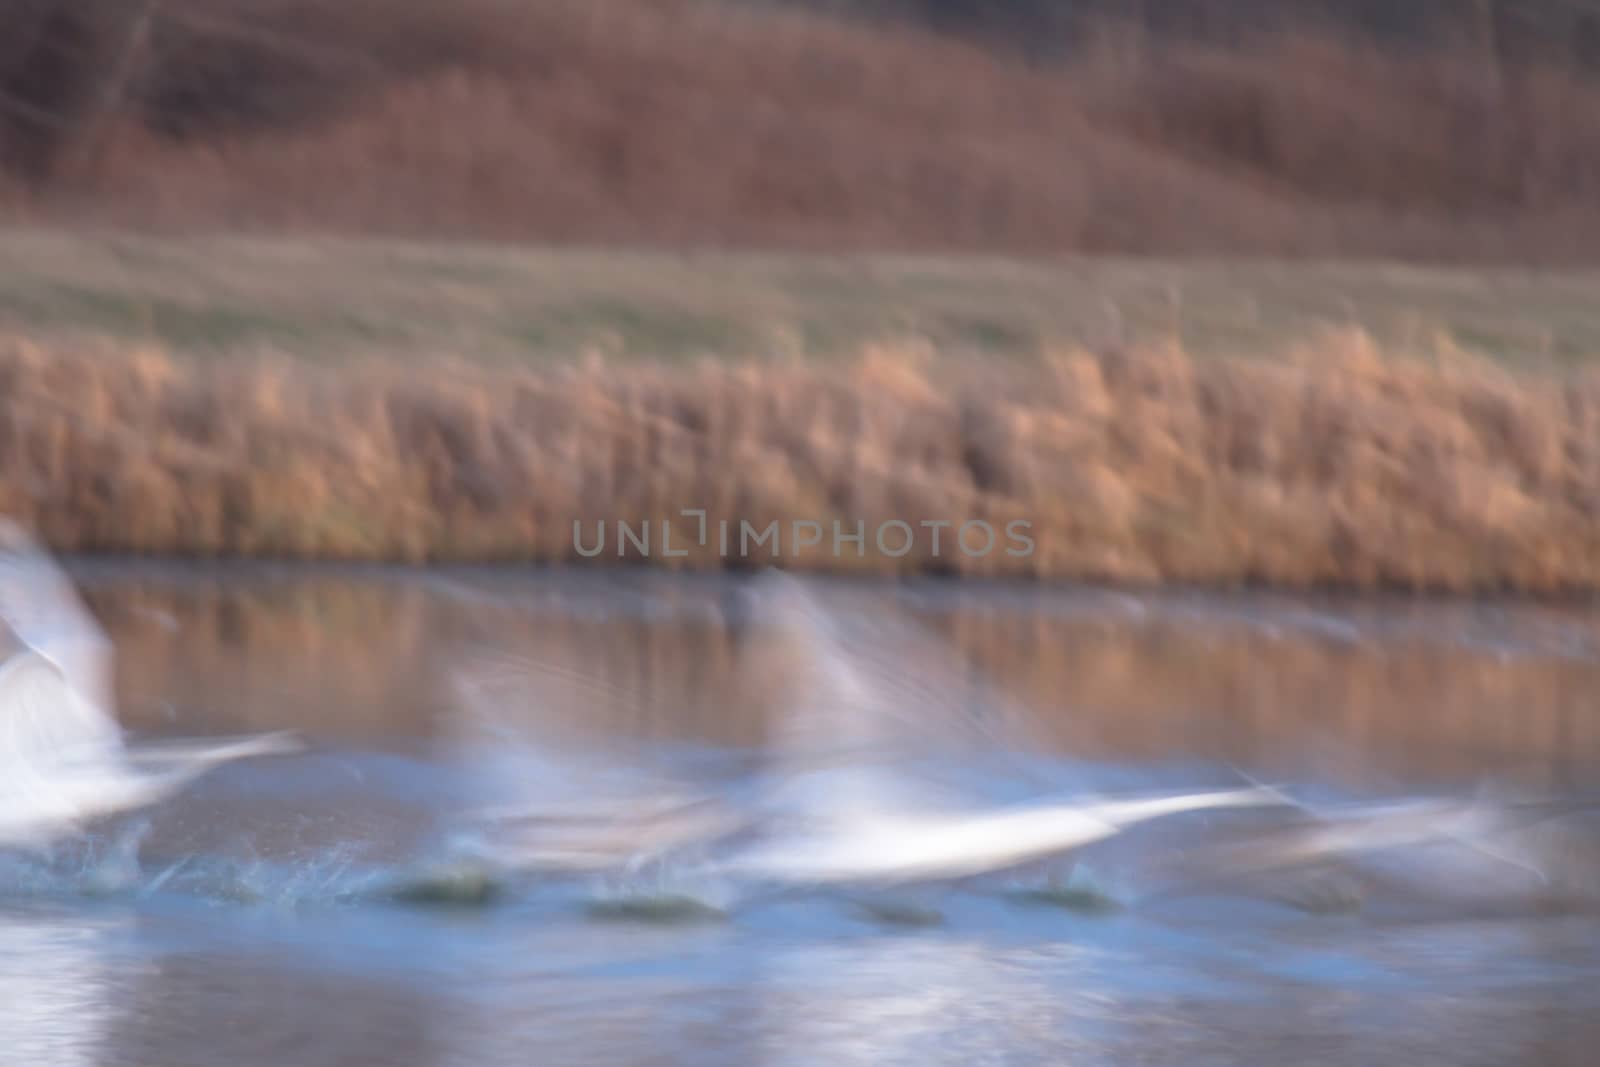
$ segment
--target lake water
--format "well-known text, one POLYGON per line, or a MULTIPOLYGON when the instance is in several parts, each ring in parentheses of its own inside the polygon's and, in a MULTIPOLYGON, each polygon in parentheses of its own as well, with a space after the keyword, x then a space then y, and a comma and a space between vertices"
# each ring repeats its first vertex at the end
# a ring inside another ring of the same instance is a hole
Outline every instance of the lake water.
MULTIPOLYGON (((1422 901, 1323 910, 1233 890, 1104 907, 1066 906, 1002 880, 965 884, 939 896, 936 921, 896 922, 848 894, 783 894, 724 912, 597 907, 641 887, 570 880, 424 902, 388 892, 428 859, 506 761, 492 746, 465 744, 456 678, 464 666, 527 654, 603 681, 581 709, 588 744, 645 754, 692 780, 736 779, 767 738, 782 675, 753 670, 737 580, 641 573, 225 567, 92 562, 71 569, 117 644, 120 718, 136 738, 297 729, 311 744, 301 755, 228 766, 140 820, 126 820, 50 857, 5 858, 0 872, 0 1061, 24 1063, 132 1065, 863 1064, 1589 1064, 1600 1032, 1600 920, 1585 911, 1473 910, 1422 901)), ((1600 610, 1590 606, 1066 590, 1016 586, 826 584, 822 595, 836 612, 893 612, 915 620, 950 650, 940 669, 990 683, 1021 710, 1037 764, 1116 783, 1215 784, 1234 772, 1360 795, 1470 789, 1486 775, 1544 790, 1582 791, 1600 766, 1600 610)), ((1190 846, 1210 822, 1140 836, 1122 854, 1190 846)), ((505 708, 532 736, 539 708, 505 708)), ((1110 887, 1120 860, 1115 848, 1103 859, 1110 887)))

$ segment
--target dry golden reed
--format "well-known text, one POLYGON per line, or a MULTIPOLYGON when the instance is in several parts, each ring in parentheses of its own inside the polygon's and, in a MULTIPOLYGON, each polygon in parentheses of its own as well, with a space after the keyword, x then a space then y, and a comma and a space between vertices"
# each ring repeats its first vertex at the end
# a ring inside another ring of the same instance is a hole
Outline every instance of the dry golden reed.
MULTIPOLYGON (((1391 359, 1358 333, 1332 337, 1278 362, 1193 360, 1179 350, 1062 352, 1031 365, 952 362, 909 344, 867 350, 849 364, 750 362, 669 367, 595 362, 539 371, 440 363, 329 368, 265 359, 194 363, 109 344, 0 341, 0 510, 37 526, 57 550, 283 558, 619 562, 614 537, 597 560, 579 558, 573 523, 658 522, 695 507, 736 523, 864 521, 869 531, 886 520, 1030 521, 1037 548, 1030 556, 933 554, 925 537, 902 559, 827 544, 794 558, 786 538, 780 563, 801 568, 883 572, 938 571, 1064 579, 1552 592, 1600 589, 1600 380, 1507 372, 1475 361, 1391 359)), ((763 566, 775 560, 754 547, 743 561, 690 545, 687 558, 661 558, 650 562, 684 567, 763 566)))

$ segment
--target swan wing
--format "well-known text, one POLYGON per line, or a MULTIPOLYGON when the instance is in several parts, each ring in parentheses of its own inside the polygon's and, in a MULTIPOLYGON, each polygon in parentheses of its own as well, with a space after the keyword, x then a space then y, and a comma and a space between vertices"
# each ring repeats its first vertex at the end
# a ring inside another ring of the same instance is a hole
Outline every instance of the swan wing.
POLYGON ((20 652, 0 666, 0 765, 8 782, 29 776, 47 779, 57 774, 87 768, 113 768, 122 766, 122 737, 115 723, 71 686, 57 665, 34 652, 20 652))
POLYGON ((113 650, 108 638, 82 602, 69 579, 50 556, 16 522, 0 518, 0 617, 18 642, 56 665, 70 686, 88 702, 111 716, 114 712, 112 689, 113 650))
POLYGON ((947 643, 901 616, 845 603, 830 604, 815 584, 776 571, 759 579, 753 593, 760 623, 784 652, 795 677, 822 696, 805 714, 789 717, 780 724, 778 742, 807 749, 824 748, 971 754, 975 749, 992 750, 1017 744, 1023 717, 947 643))
POLYGON ((760 674, 775 711, 770 748, 785 799, 807 814, 847 819, 878 812, 966 806, 965 791, 947 778, 951 769, 971 765, 977 755, 1004 752, 1010 711, 961 666, 951 649, 899 618, 827 604, 813 585, 779 572, 761 578, 754 591, 754 619, 749 631, 760 640, 741 661, 741 669, 760 674))
POLYGON ((642 710, 638 698, 601 678, 601 667, 527 654, 494 653, 469 654, 451 676, 455 714, 451 719, 454 746, 474 768, 493 806, 485 813, 497 821, 562 822, 643 817, 690 802, 703 795, 672 776, 659 773, 635 747, 618 740, 615 718, 638 718, 642 710))
POLYGON ((131 776, 122 762, 120 736, 113 722, 69 684, 57 666, 34 652, 20 652, 0 666, 0 837, 9 842, 44 840, 69 830, 85 817, 126 806, 131 776))

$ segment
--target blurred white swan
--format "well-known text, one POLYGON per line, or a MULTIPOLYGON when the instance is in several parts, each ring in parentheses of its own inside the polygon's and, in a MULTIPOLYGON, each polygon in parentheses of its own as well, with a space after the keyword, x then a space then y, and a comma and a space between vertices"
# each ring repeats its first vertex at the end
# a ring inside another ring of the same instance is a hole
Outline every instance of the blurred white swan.
POLYGON ((693 783, 668 771, 595 725, 609 706, 631 710, 632 698, 584 669, 525 654, 475 655, 454 673, 456 747, 471 768, 487 802, 470 814, 453 850, 461 857, 484 862, 503 873, 547 876, 624 874, 742 830, 747 816, 712 783, 693 783))
POLYGON ((0 847, 41 846, 77 832, 93 820, 155 804, 219 764, 238 759, 296 751, 300 746, 290 735, 276 734, 213 742, 190 742, 131 748, 125 745, 111 705, 111 645, 57 565, 14 523, 0 519, 0 620, 10 632, 10 655, 0 665, 0 847))
POLYGON ((949 783, 939 784, 928 754, 957 765, 1000 745, 1015 722, 995 694, 949 671, 950 651, 921 639, 909 627, 825 611, 802 582, 773 574, 757 593, 757 617, 771 627, 785 654, 802 672, 789 680, 778 729, 774 790, 766 821, 771 829, 761 840, 727 857, 721 868, 729 876, 766 884, 883 886, 949 882, 1057 861, 1138 823, 1179 813, 1284 803, 1273 790, 1254 788, 1116 798, 1039 799, 1027 804, 996 805, 976 802, 949 783))
POLYGON ((775 572, 752 587, 739 666, 751 690, 774 703, 773 736, 761 770, 744 780, 691 782, 659 771, 600 738, 590 725, 619 694, 592 673, 525 656, 479 659, 456 676, 458 699, 472 728, 474 771, 488 784, 501 783, 502 804, 478 811, 476 857, 524 874, 595 874, 630 871, 668 858, 705 880, 746 885, 894 885, 947 882, 1047 863, 1143 821, 1185 812, 1283 803, 1277 793, 1261 788, 1109 798, 1081 798, 1008 805, 978 802, 947 778, 973 771, 982 757, 1010 758, 999 775, 1012 781, 1027 774, 1022 746, 1008 747, 1022 719, 979 680, 953 668, 950 649, 899 622, 860 619, 824 609, 806 584, 775 572))
MULTIPOLYGON (((1287 883, 1291 903, 1306 897, 1305 890, 1342 886, 1347 907, 1376 892, 1398 902, 1489 907, 1600 904, 1600 853, 1593 828, 1582 825, 1581 817, 1595 806, 1581 799, 1496 797, 1487 790, 1475 797, 1441 797, 1296 808, 1288 825, 1258 829, 1241 841, 1211 844, 1199 858, 1177 857, 1173 892, 1184 893, 1212 886, 1251 887, 1287 883)), ((1327 903, 1313 895, 1309 903, 1327 903)))

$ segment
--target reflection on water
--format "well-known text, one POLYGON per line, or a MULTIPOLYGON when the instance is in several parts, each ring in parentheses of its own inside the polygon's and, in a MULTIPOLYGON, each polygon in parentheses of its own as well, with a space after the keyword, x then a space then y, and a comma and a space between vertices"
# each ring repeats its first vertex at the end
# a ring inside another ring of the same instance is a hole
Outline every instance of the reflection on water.
MULTIPOLYGON (((1295 776, 1404 780, 1477 776, 1485 771, 1567 779, 1600 762, 1600 715, 1593 710, 1600 675, 1600 610, 1469 602, 1299 601, 1267 596, 1207 596, 885 585, 837 592, 842 608, 898 600, 955 643, 976 667, 1037 715, 1040 737, 1059 750, 1088 758, 1222 760, 1295 776)), ((596 720, 643 737, 749 745, 761 740, 765 691, 742 692, 734 669, 739 612, 731 581, 636 574, 585 577, 464 570, 422 575, 381 571, 279 571, 269 567, 154 572, 102 564, 78 568, 86 594, 117 642, 124 717, 134 729, 262 730, 290 726, 350 742, 400 743, 434 736, 451 699, 443 683, 464 648, 528 649, 607 679, 614 691, 592 708, 596 720)))
MULTIPOLYGON (((124 720, 147 735, 303 729, 313 750, 269 763, 233 765, 149 814, 140 878, 125 886, 1 873, 11 901, 0 909, 0 1062, 259 1067, 283 1064, 444 1067, 510 1064, 1250 1064, 1581 1064, 1599 1040, 1600 921, 1591 915, 1318 914, 1228 892, 1106 912, 1053 906, 990 883, 947 890, 930 925, 885 924, 845 893, 761 898, 732 916, 595 912, 592 886, 546 886, 438 907, 400 906, 387 890, 397 871, 431 853, 463 806, 482 796, 483 765, 461 759, 449 671, 466 656, 523 650, 607 681, 583 703, 585 728, 634 741, 709 781, 764 738, 777 680, 734 668, 750 646, 734 580, 635 575, 172 568, 81 565, 86 597, 115 637, 124 720)), ((1600 755, 1600 615, 1573 608, 1157 595, 929 585, 834 587, 834 611, 893 601, 945 636, 1034 718, 1037 735, 1060 756, 1107 761, 1159 778, 1153 761, 1229 762, 1292 779, 1403 789, 1497 772, 1572 787, 1592 778, 1600 755)), ((1204 820, 1131 835, 1131 851, 1158 851, 1212 831, 1204 820)), ((28 858, 29 870, 82 872, 89 860, 65 854, 28 858)), ((99 854, 131 832, 127 824, 104 828, 99 854)))
POLYGON ((957 936, 884 938, 866 941, 798 946, 772 953, 757 990, 756 1063, 788 1066, 822 1062, 862 1066, 889 1061, 904 1063, 1078 1062, 1105 1038, 1091 1025, 1102 1012, 1091 998, 1070 991, 1090 975, 1077 958, 1087 953, 1062 943, 1024 951, 957 936))
POLYGON ((1060 921, 1013 926, 979 910, 940 932, 906 934, 856 929, 837 919, 758 917, 749 928, 568 926, 399 912, 238 918, 158 909, 112 924, 34 914, 6 916, 4 1040, 7 1062, 208 1067, 217 1063, 445 1067, 491 1064, 933 1064, 1262 1064, 1585 1064, 1599 1034, 1593 989, 1600 939, 1591 925, 1565 920, 1542 925, 1445 924, 1352 929, 1322 922, 1248 927, 1237 915, 1209 928, 1060 921))
POLYGON ((0 912, 0 1039, 8 1062, 84 1067, 104 1061, 104 1043, 114 995, 105 957, 114 922, 78 915, 59 916, 43 909, 0 912))
POLYGON ((175 952, 161 956, 130 974, 117 1003, 115 1021, 106 1028, 102 1056, 86 1063, 121 1064, 161 1064, 165 1067, 213 1067, 220 1064, 293 1064, 297 1067, 336 1067, 347 1064, 431 1064, 437 1061, 437 1042, 447 1034, 437 1024, 436 995, 423 985, 362 973, 356 976, 273 959, 253 948, 242 951, 175 952))

